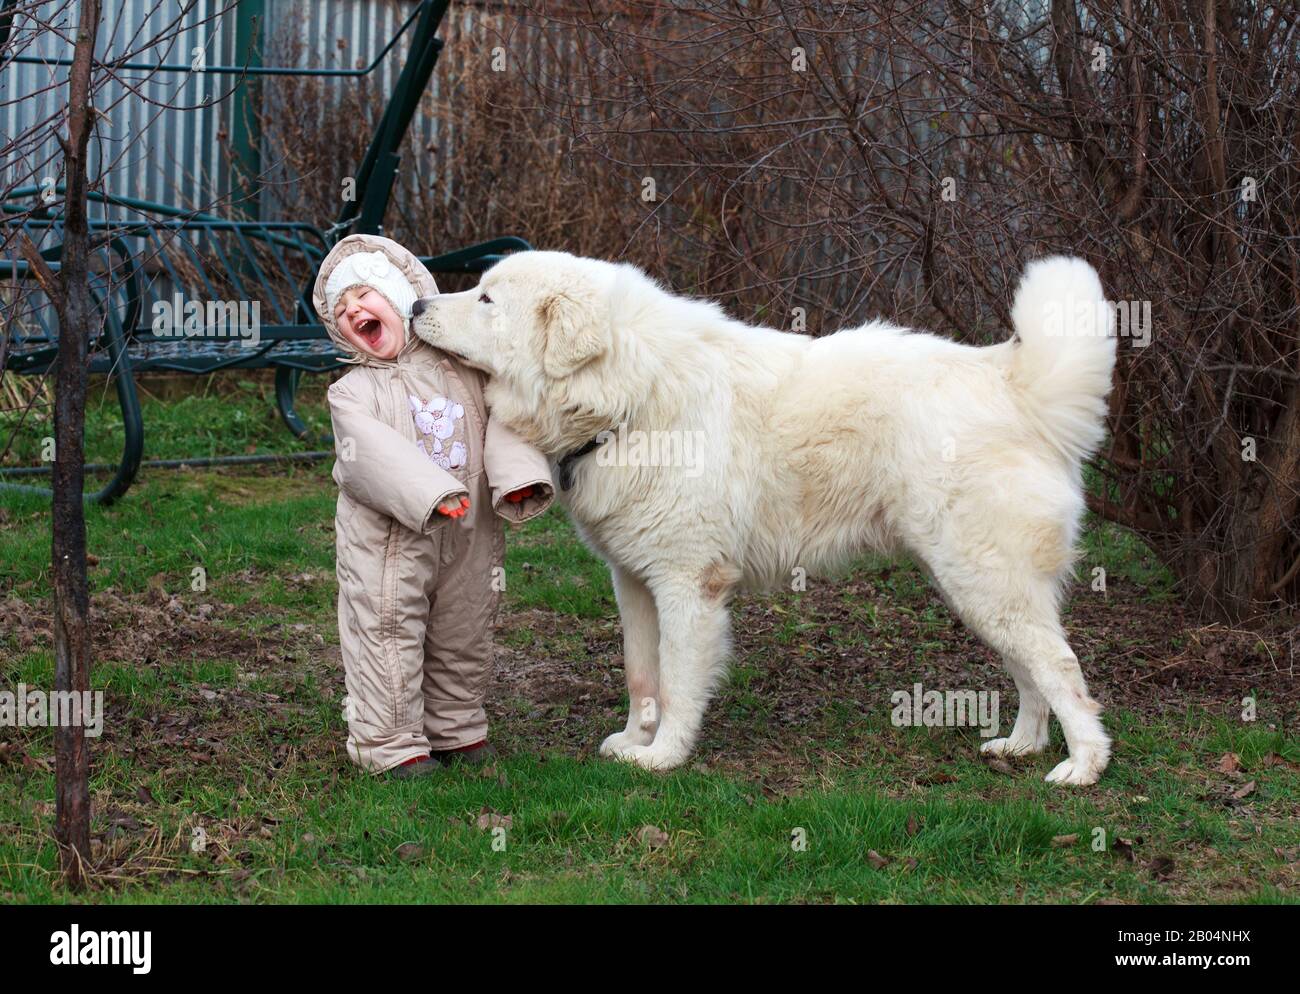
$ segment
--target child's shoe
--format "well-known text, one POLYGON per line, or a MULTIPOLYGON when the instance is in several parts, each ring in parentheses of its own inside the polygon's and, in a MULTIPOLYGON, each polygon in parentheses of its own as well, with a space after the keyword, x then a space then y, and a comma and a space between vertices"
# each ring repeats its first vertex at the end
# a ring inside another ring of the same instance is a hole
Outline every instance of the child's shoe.
POLYGON ((410 759, 387 771, 388 778, 399 780, 414 779, 428 776, 438 771, 441 765, 434 757, 426 755, 410 759))
POLYGON ((445 766, 452 766, 463 765, 471 767, 481 767, 495 759, 497 754, 493 746, 485 740, 451 750, 434 750, 431 755, 445 766))

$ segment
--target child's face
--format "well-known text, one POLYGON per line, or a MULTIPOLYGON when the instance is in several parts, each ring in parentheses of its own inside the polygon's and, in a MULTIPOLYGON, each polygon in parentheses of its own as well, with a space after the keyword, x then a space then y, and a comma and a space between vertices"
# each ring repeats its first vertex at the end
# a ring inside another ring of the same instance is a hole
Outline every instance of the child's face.
POLYGON ((348 289, 340 298, 335 309, 335 319, 344 338, 360 353, 382 360, 392 360, 399 354, 405 343, 404 322, 382 294, 370 287, 359 286, 348 289))

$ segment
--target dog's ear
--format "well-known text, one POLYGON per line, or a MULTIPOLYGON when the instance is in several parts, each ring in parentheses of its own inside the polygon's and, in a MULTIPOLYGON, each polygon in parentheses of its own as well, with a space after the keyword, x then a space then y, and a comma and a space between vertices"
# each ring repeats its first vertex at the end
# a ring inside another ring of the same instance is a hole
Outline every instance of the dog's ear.
POLYGON ((567 376, 604 353, 609 344, 609 317, 601 312, 594 295, 567 291, 547 293, 537 306, 537 318, 543 333, 543 369, 548 376, 557 379, 567 376))

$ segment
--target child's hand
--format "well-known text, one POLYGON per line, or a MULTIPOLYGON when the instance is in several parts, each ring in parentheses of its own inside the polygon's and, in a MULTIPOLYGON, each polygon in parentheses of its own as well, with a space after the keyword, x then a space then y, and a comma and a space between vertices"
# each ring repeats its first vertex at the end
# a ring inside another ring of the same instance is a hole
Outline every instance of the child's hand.
POLYGON ((519 503, 535 495, 533 485, 529 485, 504 495, 504 499, 512 503, 519 503))
POLYGON ((436 511, 440 514, 454 518, 464 517, 470 506, 469 498, 452 496, 441 500, 436 507, 436 511))

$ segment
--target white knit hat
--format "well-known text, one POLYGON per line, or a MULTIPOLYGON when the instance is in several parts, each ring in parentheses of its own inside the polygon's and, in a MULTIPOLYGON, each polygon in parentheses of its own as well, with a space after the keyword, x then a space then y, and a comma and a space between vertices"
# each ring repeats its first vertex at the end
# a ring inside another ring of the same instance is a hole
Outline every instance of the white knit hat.
POLYGON ((329 313, 333 315, 339 299, 347 290, 357 286, 367 286, 375 289, 385 297, 404 322, 410 319, 412 306, 417 297, 417 292, 398 267, 381 251, 355 253, 344 258, 333 270, 326 281, 325 294, 329 313))

